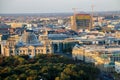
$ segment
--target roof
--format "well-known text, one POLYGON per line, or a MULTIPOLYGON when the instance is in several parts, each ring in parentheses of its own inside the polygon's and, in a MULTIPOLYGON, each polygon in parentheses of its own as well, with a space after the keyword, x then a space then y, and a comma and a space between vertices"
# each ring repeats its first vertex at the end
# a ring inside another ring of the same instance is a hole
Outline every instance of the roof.
POLYGON ((48 38, 54 40, 65 40, 63 39, 69 38, 69 36, 65 34, 48 34, 48 38))
POLYGON ((2 35, 2 40, 7 40, 9 37, 9 35, 2 35))
POLYGON ((40 43, 38 39, 37 38, 37 37, 34 33, 33 31, 26 31, 28 32, 25 31, 22 35, 19 41, 16 46, 19 47, 27 45, 27 46, 31 45, 34 46, 38 46, 43 44, 41 43, 40 43))

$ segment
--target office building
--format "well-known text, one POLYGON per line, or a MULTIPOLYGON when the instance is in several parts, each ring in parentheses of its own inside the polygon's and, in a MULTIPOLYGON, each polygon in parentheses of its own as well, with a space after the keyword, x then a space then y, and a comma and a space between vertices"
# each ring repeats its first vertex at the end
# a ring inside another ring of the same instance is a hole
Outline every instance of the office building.
POLYGON ((89 29, 91 27, 92 23, 92 19, 90 14, 76 14, 73 16, 71 16, 71 29, 77 31, 80 29, 89 29))

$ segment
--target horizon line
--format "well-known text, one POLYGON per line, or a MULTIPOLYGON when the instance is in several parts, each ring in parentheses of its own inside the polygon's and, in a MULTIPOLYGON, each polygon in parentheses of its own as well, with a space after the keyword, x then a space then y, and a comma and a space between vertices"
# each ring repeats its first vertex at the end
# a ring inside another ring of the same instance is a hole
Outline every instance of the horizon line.
MULTIPOLYGON (((75 13, 73 12, 22 12, 20 13, 0 13, 1 14, 53 14, 66 13, 75 13)), ((112 10, 110 11, 93 11, 95 12, 120 12, 120 10, 112 10)), ((91 13, 92 11, 78 11, 78 12, 91 13)))

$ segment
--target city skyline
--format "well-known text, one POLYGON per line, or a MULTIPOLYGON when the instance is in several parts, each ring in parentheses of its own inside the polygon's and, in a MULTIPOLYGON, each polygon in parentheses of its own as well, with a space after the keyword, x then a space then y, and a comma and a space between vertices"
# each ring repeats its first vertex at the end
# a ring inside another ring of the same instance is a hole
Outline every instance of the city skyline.
POLYGON ((72 8, 77 8, 77 11, 91 11, 91 5, 94 5, 94 11, 120 11, 120 4, 119 6, 120 1, 118 0, 86 0, 82 1, 84 0, 75 1, 71 0, 73 1, 61 0, 43 0, 45 1, 41 0, 13 0, 9 1, 5 0, 1 0, 0 3, 0 14, 9 13, 52 13, 67 12, 73 12, 72 8))

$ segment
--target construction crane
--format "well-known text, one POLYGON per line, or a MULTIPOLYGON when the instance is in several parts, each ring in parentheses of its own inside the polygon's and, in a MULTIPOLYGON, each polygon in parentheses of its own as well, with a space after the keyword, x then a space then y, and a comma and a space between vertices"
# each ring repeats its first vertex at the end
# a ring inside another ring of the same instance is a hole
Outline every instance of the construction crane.
POLYGON ((91 28, 94 28, 94 24, 93 26, 94 22, 93 18, 94 14, 94 5, 91 5, 92 12, 91 17, 92 19, 91 24, 91 28))

